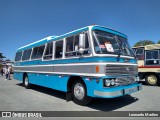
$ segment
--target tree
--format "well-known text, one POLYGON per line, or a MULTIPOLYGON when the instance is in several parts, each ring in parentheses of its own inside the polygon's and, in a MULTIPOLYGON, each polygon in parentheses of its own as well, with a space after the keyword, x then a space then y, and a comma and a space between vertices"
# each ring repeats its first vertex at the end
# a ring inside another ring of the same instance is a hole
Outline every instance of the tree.
POLYGON ((160 40, 156 43, 159 44, 160 44, 160 40))
POLYGON ((4 57, 2 53, 0 53, 0 60, 3 60, 1 59, 6 58, 5 55, 4 57))
POLYGON ((134 43, 134 47, 142 46, 151 45, 149 44, 154 44, 156 43, 150 40, 142 40, 140 41, 135 44, 134 43))

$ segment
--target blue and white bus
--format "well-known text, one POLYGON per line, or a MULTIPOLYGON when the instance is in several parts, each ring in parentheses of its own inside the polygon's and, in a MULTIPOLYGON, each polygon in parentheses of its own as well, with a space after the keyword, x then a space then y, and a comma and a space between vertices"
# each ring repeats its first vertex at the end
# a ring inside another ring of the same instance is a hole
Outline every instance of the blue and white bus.
POLYGON ((82 105, 86 105, 90 102, 92 97, 101 98, 113 98, 126 95, 141 90, 142 85, 136 82, 139 80, 138 74, 137 61, 127 40, 127 36, 120 32, 101 26, 96 25, 92 25, 58 36, 51 36, 30 44, 22 47, 17 50, 15 59, 14 72, 14 78, 23 82, 24 86, 28 89, 32 83, 33 84, 38 85, 66 92, 66 97, 67 101, 72 100, 77 104, 82 105))

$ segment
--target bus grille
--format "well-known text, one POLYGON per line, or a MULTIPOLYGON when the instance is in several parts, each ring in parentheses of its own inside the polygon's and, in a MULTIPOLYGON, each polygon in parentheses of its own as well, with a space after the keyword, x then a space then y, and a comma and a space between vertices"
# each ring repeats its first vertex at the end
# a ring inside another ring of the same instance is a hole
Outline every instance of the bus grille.
POLYGON ((129 65, 106 65, 106 75, 124 75, 129 74, 133 75, 138 74, 138 67, 137 66, 129 65))
POLYGON ((135 79, 135 77, 133 76, 125 76, 121 77, 117 77, 115 81, 115 86, 127 85, 132 84, 136 82, 135 79))

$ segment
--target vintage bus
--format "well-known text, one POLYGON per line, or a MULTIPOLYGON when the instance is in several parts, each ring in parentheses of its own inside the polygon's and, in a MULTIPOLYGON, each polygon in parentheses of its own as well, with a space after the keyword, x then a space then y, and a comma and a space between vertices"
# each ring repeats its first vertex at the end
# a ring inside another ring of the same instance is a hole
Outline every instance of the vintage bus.
POLYGON ((33 84, 38 85, 66 92, 66 97, 67 101, 72 100, 77 104, 82 105, 86 105, 90 102, 92 97, 107 98, 113 98, 126 95, 141 90, 142 85, 136 82, 139 80, 138 74, 137 61, 132 50, 127 41, 127 36, 117 31, 101 26, 96 25, 92 25, 58 36, 51 36, 30 44, 22 47, 17 50, 15 59, 14 72, 14 78, 23 82, 24 86, 28 89, 32 83, 33 84))
POLYGON ((138 60, 138 68, 139 76, 141 80, 141 81, 145 80, 146 84, 151 85, 153 86, 158 85, 160 84, 160 44, 151 44, 153 45, 148 45, 144 46, 134 47, 132 48, 138 60))

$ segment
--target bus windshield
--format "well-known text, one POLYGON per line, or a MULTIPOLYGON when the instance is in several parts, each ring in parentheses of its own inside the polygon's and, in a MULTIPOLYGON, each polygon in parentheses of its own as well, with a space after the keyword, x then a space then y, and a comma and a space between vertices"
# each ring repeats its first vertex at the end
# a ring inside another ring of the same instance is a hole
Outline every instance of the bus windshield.
POLYGON ((114 54, 119 55, 130 56, 134 57, 134 54, 130 47, 126 38, 113 34, 103 31, 99 30, 94 30, 93 33, 94 44, 95 52, 98 54, 114 54))

